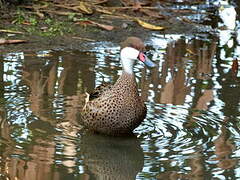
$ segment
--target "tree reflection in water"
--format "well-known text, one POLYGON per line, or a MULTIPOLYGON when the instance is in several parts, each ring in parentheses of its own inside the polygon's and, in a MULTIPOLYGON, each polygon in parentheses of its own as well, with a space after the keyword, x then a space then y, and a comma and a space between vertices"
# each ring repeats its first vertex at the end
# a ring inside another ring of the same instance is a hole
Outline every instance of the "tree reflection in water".
POLYGON ((181 38, 175 41, 168 41, 164 50, 165 54, 161 58, 157 49, 151 52, 153 57, 158 64, 157 68, 152 70, 135 68, 137 79, 142 97, 146 100, 149 111, 146 119, 136 131, 137 137, 108 137, 87 133, 78 125, 79 103, 85 90, 90 91, 102 81, 115 82, 118 76, 119 63, 116 59, 117 50, 114 56, 104 50, 84 52, 76 51, 51 51, 47 57, 38 57, 38 52, 23 56, 23 60, 19 59, 17 72, 8 79, 13 85, 4 85, 7 64, 3 60, 0 64, 1 82, 0 88, 1 92, 0 96, 3 100, 0 107, 1 136, 0 141, 1 164, 0 173, 5 179, 72 179, 76 178, 85 179, 142 179, 146 178, 169 179, 201 179, 212 178, 217 175, 236 177, 237 161, 237 136, 239 132, 236 127, 237 120, 239 116, 239 79, 237 71, 232 72, 231 68, 227 71, 221 60, 222 47, 217 47, 218 39, 210 36, 208 41, 201 40, 197 38, 181 38))

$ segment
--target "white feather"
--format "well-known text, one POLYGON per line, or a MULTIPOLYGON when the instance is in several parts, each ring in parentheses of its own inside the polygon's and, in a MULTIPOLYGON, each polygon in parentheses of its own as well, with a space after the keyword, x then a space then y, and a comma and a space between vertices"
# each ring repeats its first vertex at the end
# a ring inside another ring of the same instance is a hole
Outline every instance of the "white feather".
POLYGON ((123 70, 128 73, 131 74, 133 73, 133 67, 135 60, 137 60, 139 53, 139 51, 131 47, 126 47, 122 49, 120 55, 121 61, 122 67, 123 65, 123 70))

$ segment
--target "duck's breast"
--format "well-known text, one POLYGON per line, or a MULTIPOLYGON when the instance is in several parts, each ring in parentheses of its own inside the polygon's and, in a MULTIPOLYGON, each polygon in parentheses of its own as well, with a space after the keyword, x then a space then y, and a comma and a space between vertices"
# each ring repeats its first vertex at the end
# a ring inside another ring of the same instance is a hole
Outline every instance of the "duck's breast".
POLYGON ((101 96, 91 101, 86 105, 85 110, 83 117, 83 121, 86 126, 96 131, 102 132, 106 131, 119 132, 119 133, 124 132, 131 131, 135 128, 142 122, 145 117, 146 113, 146 107, 141 99, 138 94, 137 85, 134 77, 123 74, 112 88, 103 93, 101 96))

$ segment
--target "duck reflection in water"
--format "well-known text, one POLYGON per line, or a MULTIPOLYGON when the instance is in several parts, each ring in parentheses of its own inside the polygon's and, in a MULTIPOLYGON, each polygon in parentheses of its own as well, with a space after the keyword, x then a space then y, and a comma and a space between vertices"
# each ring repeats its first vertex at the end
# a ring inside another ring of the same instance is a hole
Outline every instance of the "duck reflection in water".
POLYGON ((81 138, 81 142, 80 151, 84 158, 84 164, 86 169, 86 173, 90 176, 90 179, 108 179, 123 180, 127 180, 136 179, 136 175, 142 170, 144 162, 144 158, 143 151, 138 140, 136 136, 126 137, 111 137, 100 135, 87 133, 81 138))

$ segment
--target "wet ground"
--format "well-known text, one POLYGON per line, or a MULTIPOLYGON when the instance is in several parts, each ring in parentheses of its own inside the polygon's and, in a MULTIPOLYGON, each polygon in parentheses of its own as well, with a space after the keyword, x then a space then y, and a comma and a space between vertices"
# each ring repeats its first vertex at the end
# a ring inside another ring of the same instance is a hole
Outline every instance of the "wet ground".
MULTIPOLYGON (((110 137, 84 132, 81 127, 75 126, 78 121, 78 102, 83 92, 92 90, 103 82, 115 82, 121 72, 121 66, 119 60, 119 43, 122 39, 121 34, 111 39, 100 40, 108 33, 102 34, 97 42, 80 42, 76 41, 72 44, 65 41, 65 46, 55 43, 50 46, 42 44, 32 50, 30 45, 14 45, 2 47, 0 70, 0 179, 50 179, 122 179, 240 179, 240 128, 240 83, 239 60, 240 50, 239 17, 234 21, 235 27, 224 27, 218 15, 209 13, 211 8, 207 5, 199 8, 198 23, 188 23, 193 29, 183 25, 179 27, 179 32, 172 30, 161 32, 146 31, 142 36, 147 46, 148 56, 157 64, 157 68, 151 70, 144 68, 142 64, 137 64, 134 69, 140 92, 148 108, 147 116, 143 123, 134 131, 135 136, 129 137, 110 137), (208 16, 202 15, 202 10, 208 12, 208 16)), ((194 19, 197 17, 192 15, 187 18, 194 19)), ((225 9, 233 7, 225 5, 225 9)))
MULTIPOLYGON (((200 3, 195 5, 191 5, 182 3, 160 2, 157 1, 152 8, 159 8, 158 11, 164 18, 158 18, 152 17, 140 12, 132 10, 133 9, 119 11, 118 15, 112 14, 113 15, 94 13, 96 14, 80 17, 83 19, 92 20, 105 25, 111 25, 115 29, 108 31, 98 27, 85 24, 83 25, 77 25, 75 21, 70 20, 61 16, 50 16, 54 22, 46 24, 44 19, 35 19, 32 11, 27 11, 23 8, 21 12, 16 11, 15 7, 0 9, 0 30, 5 29, 13 30, 23 32, 19 34, 9 33, 4 33, 0 32, 0 39, 22 39, 28 41, 24 45, 20 44, 10 44, 0 47, 1 52, 31 51, 35 50, 36 51, 47 49, 71 49, 88 50, 96 46, 95 44, 101 44, 103 41, 113 43, 117 46, 121 42, 129 36, 138 36, 145 40, 151 39, 152 29, 144 28, 128 17, 137 18, 143 18, 144 21, 159 26, 164 27, 165 29, 158 31, 158 34, 178 34, 193 35, 193 34, 206 32, 211 33, 216 33, 215 27, 217 22, 216 16, 212 17, 217 9, 217 5, 200 3), (33 19, 36 21, 37 25, 33 25, 29 22, 33 19), (65 26, 69 27, 69 30, 64 29, 65 26), (18 20, 24 18, 19 24, 18 20), (45 33, 40 29, 46 29, 45 33), (87 42, 96 42, 92 44, 87 42), (52 31, 50 30, 56 28, 57 29, 52 31), (89 41, 85 39, 93 40, 94 41, 89 41), (123 16, 127 14, 127 18, 123 16), (14 24, 11 22, 17 22, 14 24), (59 23, 64 23, 60 25, 59 23)), ((113 0, 108 0, 113 3, 118 2, 113 0)))

